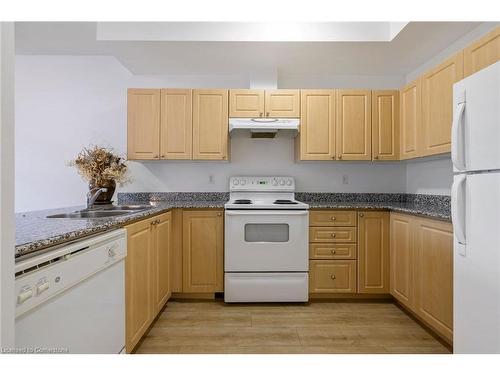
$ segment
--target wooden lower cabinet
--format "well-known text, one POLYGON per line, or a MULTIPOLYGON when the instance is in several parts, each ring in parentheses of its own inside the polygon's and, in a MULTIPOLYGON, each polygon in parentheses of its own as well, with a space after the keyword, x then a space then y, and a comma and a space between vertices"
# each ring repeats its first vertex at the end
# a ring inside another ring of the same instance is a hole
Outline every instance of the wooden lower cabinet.
POLYGON ((448 222, 400 214, 391 214, 391 294, 424 322, 444 338, 451 343, 453 336, 453 239, 452 224, 448 222))
POLYGON ((223 278, 224 274, 223 263, 223 210, 218 209, 214 210, 183 210, 183 241, 182 248, 183 280, 182 293, 214 293, 223 291, 223 278))
POLYGON ((414 233, 416 221, 412 216, 391 213, 390 224, 390 258, 391 278, 390 276, 391 295, 402 304, 411 309, 414 305, 413 274, 414 238, 414 233))
POLYGON ((425 219, 417 220, 414 273, 415 271, 415 311, 420 317, 443 336, 451 341, 453 337, 453 235, 451 223, 425 219))
POLYGON ((356 293, 356 260, 311 260, 310 263, 309 286, 309 293, 356 293))
POLYGON ((170 270, 170 257, 172 246, 172 216, 170 212, 157 216, 157 224, 154 224, 153 231, 153 264, 154 296, 153 300, 154 306, 153 311, 155 315, 159 313, 171 295, 170 270))
POLYGON ((356 227, 310 227, 309 232, 309 240, 312 242, 351 242, 356 243, 356 227))
POLYGON ((358 293, 373 293, 380 294, 389 293, 390 290, 389 285, 390 278, 389 265, 389 225, 390 219, 389 212, 377 211, 366 211, 358 213, 358 293))
POLYGON ((158 313, 163 307, 170 295, 169 268, 169 255, 171 244, 171 213, 166 213, 126 226, 127 234, 127 249, 125 282, 126 288, 126 350, 129 354, 135 347, 158 313))
POLYGON ((309 255, 310 259, 356 259, 357 252, 356 249, 356 244, 350 243, 346 244, 330 243, 311 243, 309 246, 309 255))

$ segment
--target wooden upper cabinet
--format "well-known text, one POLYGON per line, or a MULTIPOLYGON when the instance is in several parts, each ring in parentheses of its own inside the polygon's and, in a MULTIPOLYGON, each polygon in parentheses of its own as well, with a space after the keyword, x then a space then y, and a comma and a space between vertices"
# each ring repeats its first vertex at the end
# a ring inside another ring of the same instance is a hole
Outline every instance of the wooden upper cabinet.
POLYGON ((346 160, 372 160, 371 145, 371 90, 337 90, 337 103, 336 110, 337 114, 336 129, 336 145, 337 159, 346 160))
POLYGON ((264 117, 264 90, 244 89, 236 89, 238 90, 231 89, 229 92, 229 117, 251 118, 264 117))
POLYGON ((153 313, 154 304, 152 299, 153 295, 153 240, 151 234, 151 229, 150 220, 143 221, 127 226, 127 255, 125 263, 126 269, 126 274, 125 278, 126 290, 126 351, 130 353, 147 329, 154 318, 153 313))
POLYGON ((171 294, 170 275, 170 256, 172 248, 172 219, 171 212, 168 212, 157 217, 157 224, 153 224, 153 264, 154 294, 153 302, 154 304, 154 315, 158 314, 167 301, 171 294))
POLYGON ((182 259, 183 265, 183 292, 188 293, 214 293, 223 291, 223 276, 224 272, 223 267, 223 210, 185 210, 183 213, 183 255, 182 259))
POLYGON ((279 89, 277 90, 265 90, 265 117, 282 118, 296 118, 300 117, 300 90, 279 89))
POLYGON ((464 51, 464 75, 465 77, 475 73, 484 68, 500 60, 500 27, 497 28, 469 46, 464 51))
POLYGON ((161 106, 160 155, 161 159, 192 159, 192 90, 188 89, 161 89, 161 106))
POLYGON ((299 160, 330 160, 335 159, 335 90, 301 90, 300 129, 300 143, 299 145, 300 149, 299 160))
POLYGON ((193 91, 193 159, 200 160, 227 160, 229 148, 228 121, 228 90, 221 89, 213 90, 198 89, 193 91))
POLYGON ((359 213, 358 230, 358 293, 389 293, 390 274, 389 271, 389 251, 390 247, 389 238, 389 231, 390 219, 389 212, 366 211, 359 213))
POLYGON ((128 89, 127 102, 127 149, 128 159, 133 160, 152 160, 159 159, 160 151, 159 133, 160 131, 160 89, 128 89))
POLYGON ((409 308, 413 308, 414 302, 413 277, 414 238, 415 230, 415 219, 409 216, 405 215, 391 213, 390 222, 390 267, 391 273, 390 284, 392 296, 409 308))
POLYGON ((417 219, 416 242, 415 267, 415 311, 421 318, 447 339, 451 341, 453 337, 453 232, 451 223, 427 219, 417 219))
POLYGON ((421 153, 422 112, 421 91, 421 80, 420 78, 405 86, 400 91, 400 159, 406 159, 418 157, 421 153))
POLYGON ((380 90, 378 91, 372 91, 372 155, 374 160, 398 160, 399 156, 399 90, 380 90))
POLYGON ((453 84, 463 78, 463 53, 461 52, 444 61, 438 66, 426 73, 422 78, 422 108, 423 112, 422 123, 422 155, 431 155, 450 152, 451 148, 451 128, 453 108, 453 84))

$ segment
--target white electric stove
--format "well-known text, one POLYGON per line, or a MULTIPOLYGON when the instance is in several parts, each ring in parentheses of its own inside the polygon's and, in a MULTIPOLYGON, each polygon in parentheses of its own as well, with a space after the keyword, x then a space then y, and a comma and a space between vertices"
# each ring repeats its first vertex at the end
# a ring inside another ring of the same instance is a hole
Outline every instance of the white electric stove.
POLYGON ((293 177, 231 177, 230 182, 230 199, 225 208, 225 302, 304 302, 308 300, 308 234, 309 218, 308 205, 294 199, 295 183, 293 177))

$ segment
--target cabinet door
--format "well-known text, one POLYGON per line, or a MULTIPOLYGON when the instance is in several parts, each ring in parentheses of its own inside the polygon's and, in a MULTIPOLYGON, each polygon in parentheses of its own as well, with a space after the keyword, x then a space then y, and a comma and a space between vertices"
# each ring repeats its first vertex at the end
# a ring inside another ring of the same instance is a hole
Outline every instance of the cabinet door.
POLYGON ((414 243, 415 219, 405 215, 391 213, 390 234, 391 238, 390 245, 390 270, 391 276, 390 281, 391 293, 397 300, 411 309, 413 309, 414 300, 413 289, 413 271, 414 243))
POLYGON ((400 92, 400 97, 401 101, 400 106, 400 159, 408 159, 417 157, 421 155, 422 116, 421 93, 421 80, 418 79, 402 88, 400 92))
POLYGON ((160 143, 161 159, 192 159, 192 90, 188 89, 161 89, 161 120, 160 143))
POLYGON ((356 260, 310 260, 309 285, 309 293, 356 293, 356 260))
POLYGON ((154 316, 153 307, 153 279, 152 275, 153 253, 153 241, 151 229, 151 220, 146 220, 127 226, 127 248, 125 284, 126 284, 126 350, 130 353, 147 329, 152 321, 154 316))
POLYGON ((188 293, 211 293, 223 291, 223 216, 221 210, 185 210, 183 213, 183 292, 188 293))
POLYGON ((453 84, 463 78, 463 53, 460 52, 425 74, 422 79, 422 108, 423 112, 422 133, 422 155, 431 155, 450 152, 451 148, 451 130, 453 106, 453 84))
POLYGON ((251 118, 264 117, 264 90, 242 89, 237 90, 230 90, 229 95, 229 117, 251 118))
POLYGON ((283 89, 279 90, 265 90, 265 117, 282 118, 296 118, 300 117, 300 90, 286 90, 283 89))
POLYGON ((469 46, 464 51, 464 76, 468 76, 475 73, 484 68, 500 60, 500 27, 497 28, 469 46))
POLYGON ((358 291, 361 293, 390 293, 389 284, 390 280, 389 265, 389 212, 384 212, 368 211, 359 213, 358 230, 358 291))
POLYGON ((228 160, 228 90, 194 90, 193 97, 193 159, 198 160, 228 160))
POLYGON ((417 314, 438 332, 451 341, 453 336, 453 236, 451 223, 427 219, 417 219, 415 269, 415 309, 417 314))
POLYGON ((372 155, 374 160, 398 160, 399 156, 399 91, 395 90, 382 90, 378 91, 372 91, 372 155))
POLYGON ((160 133, 160 89, 129 89, 127 101, 127 149, 128 159, 133 160, 152 160, 159 159, 160 149, 160 143, 159 139, 160 133))
POLYGON ((156 315, 164 306, 171 294, 170 279, 170 257, 172 246, 172 222, 171 213, 169 212, 154 218, 158 224, 153 224, 154 242, 153 275, 154 283, 154 315, 156 315))
POLYGON ((330 160, 335 159, 335 90, 301 90, 301 105, 300 140, 300 151, 299 160, 330 160))
POLYGON ((371 91, 367 90, 337 90, 337 104, 336 109, 337 113, 336 130, 336 146, 337 158, 343 160, 372 160, 371 147, 371 91))

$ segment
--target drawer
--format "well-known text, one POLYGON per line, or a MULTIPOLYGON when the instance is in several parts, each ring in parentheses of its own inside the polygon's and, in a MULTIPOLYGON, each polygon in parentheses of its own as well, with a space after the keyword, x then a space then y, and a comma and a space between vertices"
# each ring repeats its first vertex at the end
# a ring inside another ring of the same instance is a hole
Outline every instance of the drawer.
POLYGON ((309 293, 356 293, 357 288, 356 281, 356 260, 310 260, 309 285, 309 293))
POLYGON ((319 243, 309 243, 309 249, 310 259, 356 259, 356 244, 319 243))
POLYGON ((356 243, 356 227, 309 227, 309 242, 330 242, 337 243, 335 242, 346 243, 356 243))
POLYGON ((310 210, 310 226, 356 226, 357 216, 355 211, 321 210, 310 210))

